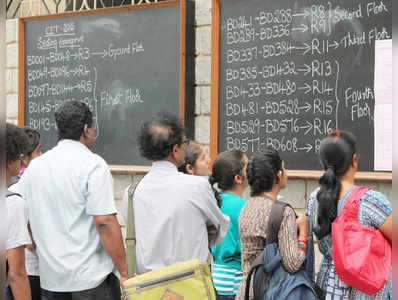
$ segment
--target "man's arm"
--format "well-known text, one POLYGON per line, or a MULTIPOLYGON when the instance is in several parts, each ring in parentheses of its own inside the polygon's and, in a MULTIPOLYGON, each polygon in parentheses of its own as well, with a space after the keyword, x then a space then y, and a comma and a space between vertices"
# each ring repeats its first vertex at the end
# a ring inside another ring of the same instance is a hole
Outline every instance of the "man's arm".
POLYGON ((203 181, 195 186, 192 194, 193 196, 193 204, 197 206, 202 212, 206 219, 206 223, 209 239, 209 245, 214 246, 222 242, 227 233, 229 225, 230 220, 228 216, 223 214, 220 209, 217 205, 217 201, 215 197, 214 192, 210 185, 207 181, 203 181))
POLYGON ((127 272, 126 257, 121 230, 120 226, 117 220, 116 215, 112 214, 113 215, 93 216, 95 226, 100 236, 101 241, 104 248, 110 256, 121 276, 121 283, 128 278, 127 272))
POLYGON ((25 267, 25 257, 24 246, 19 246, 21 247, 14 248, 7 251, 9 269, 8 274, 8 278, 11 289, 15 300, 31 300, 31 294, 29 282, 25 267))

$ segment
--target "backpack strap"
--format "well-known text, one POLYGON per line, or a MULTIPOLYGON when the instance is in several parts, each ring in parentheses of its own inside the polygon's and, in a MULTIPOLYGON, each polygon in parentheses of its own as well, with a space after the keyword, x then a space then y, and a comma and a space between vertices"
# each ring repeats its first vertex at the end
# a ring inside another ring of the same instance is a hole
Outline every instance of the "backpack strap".
POLYGON ((283 220, 285 207, 290 205, 284 202, 279 201, 275 201, 271 208, 271 212, 269 217, 267 229, 266 244, 267 245, 275 243, 279 244, 278 243, 278 235, 280 227, 281 224, 283 220))
MULTIPOLYGON (((268 220, 266 240, 265 246, 274 243, 278 243, 278 235, 281 223, 282 223, 284 214, 285 207, 290 205, 284 202, 279 201, 275 201, 272 205, 270 215, 268 220)), ((257 270, 258 267, 264 264, 264 249, 256 258, 253 262, 247 277, 247 281, 245 289, 245 300, 249 300, 250 286, 251 281, 253 273, 257 270)))
POLYGON ((135 276, 136 268, 136 241, 135 228, 134 217, 133 196, 135 191, 140 181, 136 181, 138 182, 131 184, 128 190, 128 204, 127 221, 126 240, 125 238, 126 244, 126 253, 127 267, 128 277, 130 278, 135 276))

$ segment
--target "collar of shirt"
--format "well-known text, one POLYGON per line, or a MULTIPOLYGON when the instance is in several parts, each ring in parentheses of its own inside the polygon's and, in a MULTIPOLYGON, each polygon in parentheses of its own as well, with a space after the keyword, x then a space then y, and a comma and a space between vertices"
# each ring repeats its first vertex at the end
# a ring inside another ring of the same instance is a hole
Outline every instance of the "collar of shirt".
POLYGON ((160 160, 162 161, 154 161, 152 164, 152 169, 150 170, 157 171, 163 171, 172 172, 176 174, 178 173, 178 171, 177 166, 170 162, 165 160, 160 160))
POLYGON ((60 147, 67 146, 76 147, 81 149, 92 152, 91 151, 88 147, 79 141, 70 139, 63 139, 58 142, 57 146, 62 146, 60 147))

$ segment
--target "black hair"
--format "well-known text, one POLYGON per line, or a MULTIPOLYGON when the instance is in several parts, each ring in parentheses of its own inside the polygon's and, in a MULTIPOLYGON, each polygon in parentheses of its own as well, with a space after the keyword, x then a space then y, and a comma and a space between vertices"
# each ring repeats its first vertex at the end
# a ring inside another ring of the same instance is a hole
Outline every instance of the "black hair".
POLYGON ((355 137, 352 133, 344 131, 334 131, 323 139, 320 145, 320 163, 325 172, 321 178, 319 179, 320 189, 317 194, 318 208, 317 218, 318 224, 314 231, 318 239, 321 239, 331 233, 331 226, 333 222, 337 217, 338 203, 341 186, 340 177, 347 171, 353 160, 353 156, 356 152, 356 141, 355 137))
POLYGON ((27 137, 28 144, 26 149, 25 150, 24 155, 29 156, 33 153, 33 151, 37 148, 40 143, 40 134, 37 130, 29 128, 30 127, 24 127, 22 128, 27 137))
POLYGON ((57 125, 58 133, 58 140, 65 139, 79 140, 84 132, 84 125, 88 124, 88 127, 91 127, 93 122, 92 114, 89 108, 85 103, 77 101, 67 101, 60 106, 55 113, 55 120, 57 125))
MULTIPOLYGON (((244 153, 238 150, 232 150, 220 153, 216 158, 213 165, 212 173, 209 177, 209 181, 212 186, 216 183, 221 190, 227 190, 234 187, 235 184, 234 179, 236 175, 241 175, 244 167, 243 163, 244 153)), ((221 199, 218 192, 214 188, 216 198, 219 206, 221 205, 221 199)))
POLYGON ((22 154, 24 154, 28 145, 28 140, 26 135, 22 129, 10 123, 6 123, 6 160, 7 164, 11 163, 20 159, 22 154))
POLYGON ((258 196, 265 192, 271 190, 274 184, 279 182, 279 179, 277 175, 280 170, 282 170, 282 160, 279 155, 277 151, 273 149, 267 148, 267 149, 260 151, 253 154, 248 164, 247 171, 248 182, 251 188, 251 196, 258 196))
POLYGON ((190 139, 188 144, 185 148, 185 161, 178 169, 179 171, 184 173, 187 174, 187 165, 191 165, 194 166, 202 151, 201 145, 197 142, 190 139))
POLYGON ((150 160, 161 160, 167 158, 172 151, 175 145, 181 145, 185 136, 185 130, 181 119, 175 115, 165 112, 161 112, 154 117, 153 119, 142 124, 141 129, 138 135, 137 141, 139 145, 139 149, 142 156, 150 160))

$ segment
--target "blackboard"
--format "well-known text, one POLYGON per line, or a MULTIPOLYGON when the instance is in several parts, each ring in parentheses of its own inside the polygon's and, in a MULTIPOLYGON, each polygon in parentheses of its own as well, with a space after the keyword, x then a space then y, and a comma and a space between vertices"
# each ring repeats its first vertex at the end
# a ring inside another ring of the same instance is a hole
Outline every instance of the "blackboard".
POLYGON ((179 115, 186 120, 188 135, 192 133, 193 89, 194 82, 193 57, 193 2, 182 0, 151 4, 64 14, 35 18, 20 19, 21 40, 23 45, 20 55, 23 59, 21 64, 20 123, 39 130, 42 135, 42 149, 46 151, 57 144, 57 137, 54 112, 64 101, 77 100, 87 103, 92 111, 97 132, 97 137, 93 151, 101 156, 111 165, 134 165, 141 166, 150 165, 150 162, 140 156, 136 140, 138 130, 143 122, 151 118, 153 114, 164 110, 179 115))
POLYGON ((239 149, 249 154, 268 146, 277 149, 289 170, 320 170, 318 157, 320 141, 332 130, 336 129, 352 131, 357 138, 357 145, 360 156, 359 171, 374 171, 374 121, 373 116, 375 104, 374 89, 375 40, 392 39, 392 1, 336 0, 332 1, 316 0, 251 0, 247 1, 231 0, 213 0, 212 104, 211 118, 212 122, 211 144, 212 155, 229 149, 239 149))

